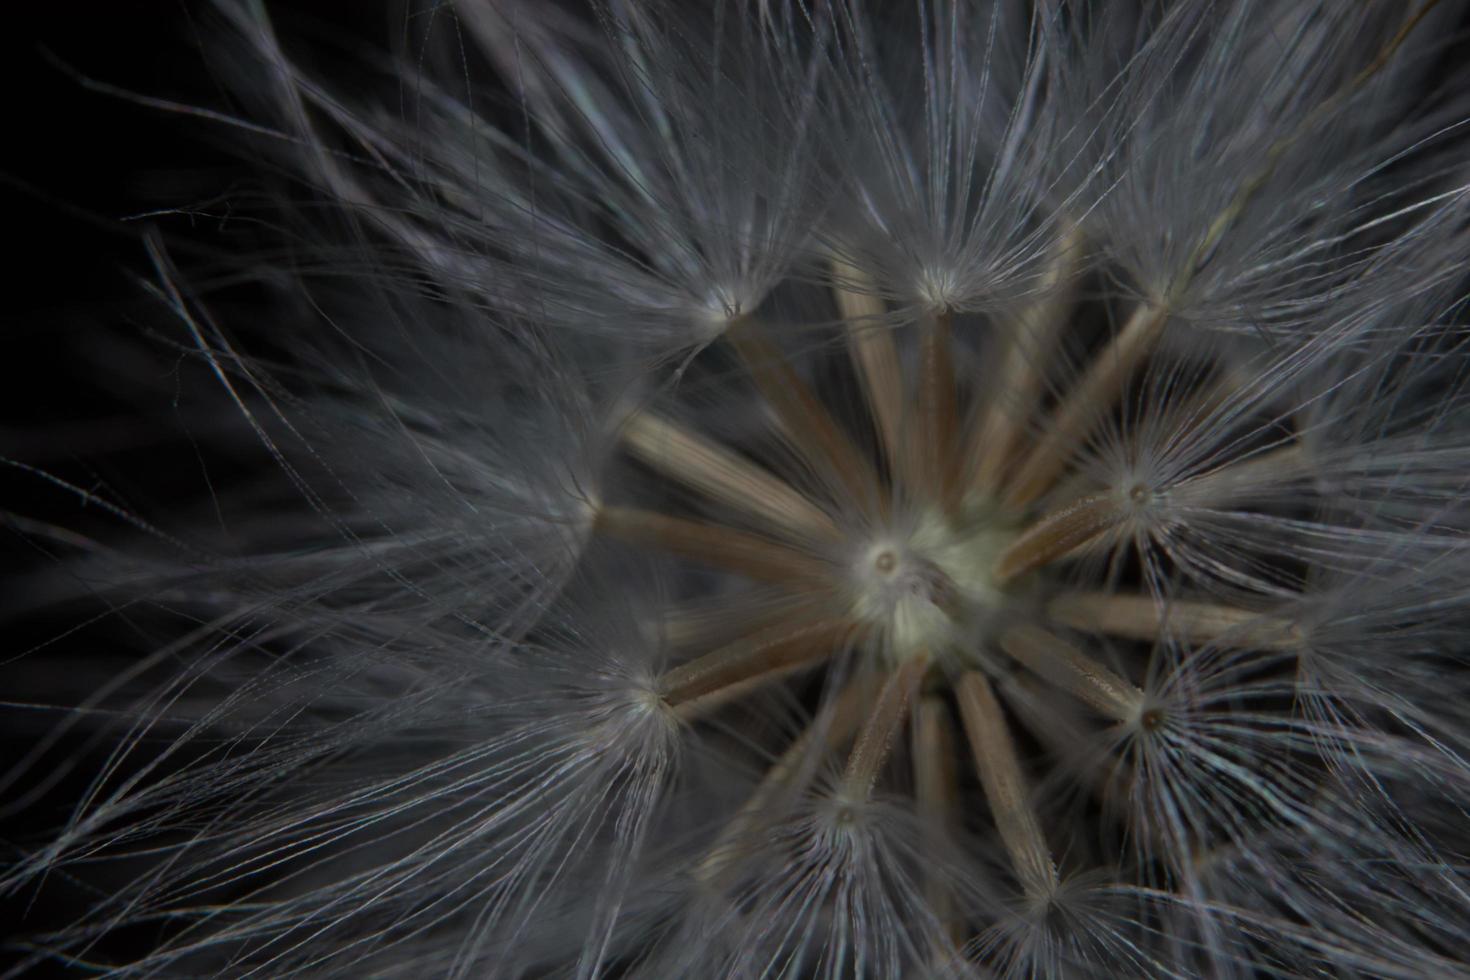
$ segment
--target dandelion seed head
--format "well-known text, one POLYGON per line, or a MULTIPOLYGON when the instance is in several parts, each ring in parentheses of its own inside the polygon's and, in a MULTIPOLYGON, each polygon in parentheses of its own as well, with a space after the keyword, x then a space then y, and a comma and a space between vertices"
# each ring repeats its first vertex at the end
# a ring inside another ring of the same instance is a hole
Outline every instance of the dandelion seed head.
POLYGON ((1470 392, 1456 268, 1469 242, 1457 95, 1411 107, 1400 90, 1434 49, 1409 10, 1239 0, 1115 6, 928 0, 915 5, 594 3, 591 19, 554 5, 466 1, 453 7, 454 72, 425 43, 416 117, 365 110, 293 64, 258 4, 218 0, 228 24, 266 68, 282 152, 348 231, 284 200, 309 250, 371 298, 322 287, 311 268, 288 276, 299 322, 325 327, 297 365, 248 356, 155 245, 161 302, 302 504, 228 496, 235 538, 207 563, 81 564, 112 595, 149 595, 189 625, 101 702, 116 707, 137 774, 106 760, 60 835, 0 883, 13 888, 145 844, 150 870, 49 942, 77 957, 123 924, 154 927, 157 946, 115 971, 143 974, 727 977, 1446 975, 1470 926, 1459 819, 1470 805, 1466 654, 1470 392), (461 81, 488 72, 491 106, 461 81))

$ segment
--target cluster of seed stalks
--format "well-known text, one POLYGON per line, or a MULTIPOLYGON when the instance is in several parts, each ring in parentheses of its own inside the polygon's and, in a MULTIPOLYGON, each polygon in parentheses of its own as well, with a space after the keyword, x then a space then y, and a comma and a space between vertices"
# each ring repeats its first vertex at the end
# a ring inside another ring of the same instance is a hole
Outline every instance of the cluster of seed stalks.
MULTIPOLYGON (((698 651, 659 678, 661 704, 685 719, 694 720, 766 684, 856 656, 862 666, 833 672, 844 679, 768 774, 713 853, 734 859, 734 837, 748 832, 807 755, 851 744, 837 796, 857 804, 870 799, 907 726, 913 792, 920 813, 952 826, 959 819, 956 714, 996 830, 1027 897, 1043 904, 1061 883, 996 684, 1035 698, 1033 676, 1069 694, 1133 737, 1167 738, 1168 711, 1073 638, 1079 632, 1123 640, 1289 647, 1296 628, 1282 620, 1212 600, 1168 598, 1141 590, 1067 588, 1049 571, 1080 556, 1121 555, 1133 541, 1145 547, 1164 495, 1202 507, 1221 502, 1254 471, 1290 472, 1300 450, 1291 435, 1268 445, 1242 440, 1238 455, 1170 488, 1134 484, 1089 491, 1070 469, 1077 450, 1145 371, 1168 320, 1167 307, 1143 304, 1091 356, 1068 388, 1052 399, 1044 367, 1074 326, 1069 288, 1081 246, 1074 234, 1057 248, 1046 295, 1007 323, 986 322, 982 344, 993 359, 985 387, 966 386, 955 316, 941 310, 907 326, 916 348, 907 359, 884 305, 851 266, 833 270, 844 343, 874 437, 865 441, 837 417, 754 316, 734 319, 722 335, 764 401, 794 479, 790 483, 746 453, 649 409, 631 417, 622 431, 626 452, 662 476, 693 490, 726 521, 613 504, 598 507, 597 531, 732 573, 760 586, 739 618, 743 632, 708 650, 709 633, 728 633, 733 616, 693 613, 670 621, 667 638, 679 649, 698 651)), ((1177 394, 1189 415, 1203 420, 1240 382, 1229 370, 1201 373, 1177 394)))

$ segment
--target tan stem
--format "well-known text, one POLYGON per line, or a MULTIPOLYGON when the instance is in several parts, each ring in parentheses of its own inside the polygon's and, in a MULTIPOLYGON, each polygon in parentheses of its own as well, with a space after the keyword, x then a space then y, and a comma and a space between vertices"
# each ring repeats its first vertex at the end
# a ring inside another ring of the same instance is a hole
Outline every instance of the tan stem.
POLYGON ((839 534, 831 517, 797 491, 756 464, 686 428, 645 411, 630 417, 622 432, 624 444, 632 454, 660 472, 699 491, 721 503, 787 531, 809 537, 831 539, 839 534))
POLYGON ((1053 755, 1070 760, 1078 759, 1078 748, 1096 741, 1077 711, 1059 710, 1054 685, 1023 669, 996 681, 1001 695, 1023 726, 1053 755))
POLYGON ((1060 703, 1054 685, 1027 670, 1018 670, 996 681, 996 686, 1008 709, 1013 712, 1018 721, 1040 744, 1049 758, 1049 779, 1064 774, 1078 785, 1087 789, 1106 805, 1112 797, 1112 788, 1120 775, 1123 762, 1110 735, 1099 735, 1094 720, 1084 715, 1085 706, 1060 703))
POLYGON ((736 321, 723 335, 742 359, 753 381, 776 414, 784 434, 814 467, 824 467, 833 485, 832 489, 860 507, 878 503, 878 489, 873 473, 850 439, 757 323, 747 318, 736 321))
MULTIPOLYGON (((789 661, 728 685, 691 699, 672 707, 677 717, 686 722, 693 722, 706 717, 727 705, 739 703, 753 693, 818 665, 824 659, 819 650, 811 649, 812 656, 794 655, 789 661)), ((828 656, 835 652, 840 646, 828 651, 828 656)))
POLYGON ((1035 501, 1053 486, 1067 466, 1072 453, 1086 438, 1111 408, 1138 367, 1151 351, 1167 320, 1167 308, 1146 304, 1139 307, 1066 393, 1046 424, 1046 431, 1036 442, 1013 476, 1005 482, 1004 498, 1011 507, 1022 507, 1035 501))
POLYGON ((1117 525, 1124 515, 1125 509, 1115 493, 1084 497, 1043 517, 1019 535, 995 561, 994 574, 998 584, 1004 584, 1022 575, 1067 556, 1117 525))
POLYGON ((916 707, 912 738, 916 799, 920 814, 939 826, 952 826, 956 814, 957 792, 955 765, 955 735, 947 706, 942 698, 936 695, 925 695, 916 707))
MULTIPOLYGON (((949 710, 943 699, 934 695, 922 697, 915 709, 911 743, 914 770, 915 798, 919 816, 927 825, 938 831, 941 839, 954 829, 959 808, 959 795, 956 765, 956 737, 949 710)), ((925 854, 924 889, 929 907, 945 931, 948 942, 935 952, 940 963, 950 961, 963 941, 961 925, 956 916, 955 897, 935 869, 943 867, 944 854, 930 842, 925 854)))
POLYGON ((811 722, 770 767, 745 803, 727 824, 706 856, 696 867, 694 873, 695 879, 709 884, 734 865, 742 853, 742 845, 751 839, 756 829, 770 820, 781 792, 800 776, 803 766, 817 761, 821 755, 836 748, 849 738, 859 725, 872 692, 872 684, 866 677, 851 681, 844 690, 821 708, 811 722))
POLYGON ((765 596, 752 591, 743 591, 720 599, 671 608, 663 616, 661 636, 665 644, 674 649, 710 649, 731 642, 740 637, 790 619, 796 607, 790 602, 768 601, 765 596))
POLYGON ((772 675, 829 658, 850 642, 855 633, 854 625, 843 619, 797 619, 794 615, 791 620, 767 627, 702 656, 668 670, 660 679, 659 686, 664 702, 675 708, 724 692, 733 686, 774 679, 772 675))
POLYGON ((1129 639, 1150 641, 1165 633, 1193 643, 1223 643, 1239 648, 1289 649, 1300 645, 1300 634, 1289 620, 1207 601, 1185 600, 1162 600, 1146 595, 1077 592, 1059 595, 1048 603, 1046 612, 1049 619, 1076 629, 1129 639))
POLYGON ((1041 282, 1037 299, 1016 314, 1010 322, 997 325, 1003 346, 988 392, 971 425, 971 436, 965 458, 972 461, 970 487, 991 497, 1001 485, 1005 473, 1017 451, 1029 410, 1040 402, 1046 359, 1057 344, 1073 302, 1072 287, 1080 263, 1081 237, 1075 225, 1068 224, 1062 233, 1041 282))
POLYGON ((1015 873, 1028 897, 1038 900, 1052 895, 1058 886, 1058 875, 1038 819, 1032 806, 1027 786, 1001 709, 988 679, 981 673, 971 671, 961 677, 956 692, 962 719, 982 786, 1001 840, 1011 860, 1015 873))
POLYGON ((860 379, 869 412, 874 421, 885 457, 891 469, 898 468, 902 450, 900 438, 905 394, 898 353, 891 330, 882 320, 885 310, 883 302, 866 275, 847 262, 836 258, 832 264, 835 297, 846 326, 850 353, 860 379))
POLYGON ((1004 630, 999 637, 999 645, 1004 652, 1033 672, 1075 696, 1115 721, 1132 722, 1140 716, 1144 699, 1142 691, 1072 645, 1041 628, 1032 626, 1016 626, 1004 630))
POLYGON ((730 629, 729 617, 720 611, 694 608, 680 608, 667 611, 663 617, 661 631, 662 640, 669 648, 686 649, 712 645, 730 629))
POLYGON ((957 481, 954 474, 958 461, 954 438, 958 427, 958 402, 952 344, 952 315, 946 311, 925 315, 920 327, 917 390, 917 429, 912 447, 916 457, 912 464, 911 481, 924 491, 930 501, 946 503, 951 511, 954 505, 953 495, 957 481))
POLYGON ((930 656, 925 651, 907 659, 889 677, 871 708, 847 763, 843 783, 849 795, 855 798, 864 799, 870 798, 878 777, 907 718, 911 701, 930 664, 930 656))
POLYGON ((799 583, 809 587, 824 587, 830 580, 830 570, 824 562, 771 539, 722 526, 699 522, 634 508, 604 507, 598 513, 595 525, 597 531, 628 542, 656 546, 676 555, 726 569, 760 581, 780 583, 799 583))
POLYGON ((1306 478, 1311 472, 1304 448, 1295 440, 1282 445, 1233 462, 1226 463, 1198 476, 1187 479, 1170 489, 1170 499, 1183 507, 1214 507, 1248 498, 1259 493, 1265 487, 1280 487, 1306 478))

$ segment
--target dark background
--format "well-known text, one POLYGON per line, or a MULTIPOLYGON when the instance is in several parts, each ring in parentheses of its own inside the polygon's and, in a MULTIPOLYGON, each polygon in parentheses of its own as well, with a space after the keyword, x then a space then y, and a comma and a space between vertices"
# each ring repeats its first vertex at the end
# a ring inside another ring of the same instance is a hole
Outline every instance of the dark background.
MULTIPOLYGON (((186 373, 168 351, 178 324, 143 289, 154 277, 142 239, 155 228, 184 250, 229 249, 252 234, 231 212, 229 198, 254 179, 229 128, 130 98, 125 92, 229 113, 233 106, 206 51, 217 26, 206 4, 192 0, 76 0, 8 5, 0 24, 0 280, 0 602, 0 775, 7 771, 59 717, 53 713, 15 710, 34 676, 117 636, 121 648, 145 642, 125 616, 73 634, 75 610, 45 611, 32 602, 33 583, 61 551, 32 529, 47 524, 102 533, 111 520, 72 491, 48 481, 29 466, 149 514, 168 513, 176 486, 200 487, 198 468, 179 473, 186 410, 178 401, 186 373)), ((86 906, 86 887, 55 879, 41 889, 0 896, 0 978, 84 974, 56 966, 18 968, 23 952, 8 943, 65 923, 86 906)), ((354 36, 381 42, 394 18, 386 3, 296 1, 270 7, 281 29, 349 43, 354 36)), ((16 807, 0 793, 0 867, 56 826, 85 784, 80 774, 63 776, 49 791, 16 807)), ((100 955, 127 955, 151 945, 152 937, 132 934, 100 955)))
MULTIPOLYGON (((226 127, 130 99, 125 93, 228 112, 234 108, 209 61, 208 40, 219 27, 207 5, 193 0, 85 0, 81 2, 12 4, 0 24, 0 70, 5 74, 0 127, 0 228, 4 228, 4 299, 0 309, 0 455, 38 447, 33 424, 91 417, 86 379, 94 377, 82 336, 99 323, 138 315, 139 277, 149 269, 140 238, 151 227, 207 245, 229 234, 227 197, 250 177, 226 127), (165 208, 187 208, 203 215, 150 215, 165 208), (60 384, 71 373, 81 389, 60 384), (217 227, 203 214, 220 216, 217 227)), ((298 24, 322 36, 382 38, 390 19, 383 3, 297 0, 271 6, 284 34, 298 24)))

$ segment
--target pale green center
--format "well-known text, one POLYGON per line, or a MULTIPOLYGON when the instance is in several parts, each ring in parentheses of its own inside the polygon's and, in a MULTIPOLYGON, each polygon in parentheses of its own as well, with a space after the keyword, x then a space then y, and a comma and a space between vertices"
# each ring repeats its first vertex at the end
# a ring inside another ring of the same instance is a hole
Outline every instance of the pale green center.
POLYGON ((1012 523, 1003 521, 993 507, 972 507, 955 517, 930 509, 901 532, 887 532, 874 536, 856 556, 852 574, 854 618, 874 628, 872 647, 897 663, 927 651, 931 656, 961 645, 961 638, 972 634, 1005 600, 1007 591, 998 584, 994 572, 997 558, 1017 535, 1012 523))

